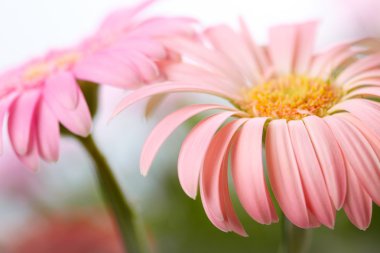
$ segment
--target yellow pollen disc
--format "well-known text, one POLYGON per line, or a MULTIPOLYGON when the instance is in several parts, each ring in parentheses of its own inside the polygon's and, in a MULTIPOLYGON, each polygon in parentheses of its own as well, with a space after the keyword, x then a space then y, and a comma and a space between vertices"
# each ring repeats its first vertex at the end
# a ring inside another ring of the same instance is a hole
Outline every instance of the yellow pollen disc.
POLYGON ((23 79, 26 81, 31 81, 38 80, 46 76, 49 72, 49 65, 45 63, 41 63, 32 66, 26 69, 23 75, 23 79))
POLYGON ((300 119, 309 115, 314 115, 322 117, 327 114, 327 110, 337 103, 342 96, 342 90, 329 82, 318 78, 311 78, 303 76, 290 75, 287 76, 275 78, 254 87, 246 92, 243 100, 236 102, 237 106, 254 117, 268 117, 278 119, 285 119, 289 120, 300 119))
POLYGON ((71 53, 65 54, 57 58, 53 61, 53 63, 57 68, 62 69, 66 68, 76 63, 80 58, 80 54, 75 52, 71 53))

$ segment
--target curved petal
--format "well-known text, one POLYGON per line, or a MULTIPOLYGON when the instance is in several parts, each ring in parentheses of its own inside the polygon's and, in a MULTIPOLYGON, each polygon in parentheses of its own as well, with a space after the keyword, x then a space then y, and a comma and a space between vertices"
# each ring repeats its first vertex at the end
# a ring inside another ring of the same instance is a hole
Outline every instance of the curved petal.
POLYGON ((347 174, 348 182, 347 197, 345 203, 343 207, 345 212, 352 223, 357 227, 362 230, 366 230, 369 226, 371 221, 372 211, 372 201, 370 197, 363 188, 353 170, 349 164, 347 164, 347 174))
POLYGON ((30 145, 31 135, 33 135, 33 129, 35 126, 35 112, 37 103, 40 98, 40 92, 36 90, 31 90, 33 91, 28 91, 19 96, 12 104, 9 110, 8 130, 11 143, 16 153, 20 155, 25 155, 29 152, 31 147, 30 145))
POLYGON ((289 131, 299 171, 301 178, 307 205, 318 220, 323 224, 330 228, 334 228, 335 218, 335 211, 332 205, 328 191, 322 171, 312 143, 308 134, 308 132, 304 124, 301 120, 294 120, 288 122, 289 131))
POLYGON ((344 160, 339 146, 333 134, 323 119, 315 116, 310 116, 303 119, 314 148, 316 154, 323 174, 328 191, 336 209, 340 209, 343 205, 346 195, 346 170, 344 160))
POLYGON ((351 92, 350 92, 345 96, 341 99, 343 100, 358 96, 363 97, 376 97, 380 98, 380 87, 363 87, 354 90, 351 92))
POLYGON ((246 119, 239 119, 229 123, 213 136, 205 156, 203 167, 201 175, 202 201, 203 205, 206 206, 209 211, 209 215, 220 219, 226 222, 226 229, 231 230, 243 235, 247 235, 239 222, 233 209, 231 201, 229 197, 227 173, 228 167, 228 152, 232 138, 241 125, 248 120, 246 119))
POLYGON ((275 196, 281 208, 288 219, 293 223, 302 228, 308 228, 312 226, 309 216, 306 204, 304 192, 302 188, 302 184, 294 152, 289 134, 289 131, 286 120, 276 120, 271 121, 267 129, 266 142, 266 152, 268 172, 271 185, 275 196))
POLYGON ((354 172, 358 178, 362 186, 376 203, 380 206, 380 193, 379 189, 380 185, 380 174, 379 170, 380 166, 380 162, 376 154, 370 144, 362 134, 350 124, 338 117, 330 116, 324 118, 330 127, 343 152, 346 163, 350 164, 354 172))
POLYGON ((70 131, 78 135, 85 137, 91 132, 92 125, 92 121, 90 112, 87 104, 83 94, 78 87, 79 99, 78 106, 73 110, 69 110, 61 106, 61 104, 50 100, 45 100, 61 124, 67 128, 70 131))
POLYGON ((71 110, 75 109, 77 107, 79 99, 78 98, 78 86, 76 81, 74 77, 71 73, 65 71, 61 72, 55 73, 48 77, 45 83, 44 90, 44 96, 55 100, 59 103, 64 107, 71 110))
POLYGON ((369 128, 373 130, 380 137, 380 128, 378 127, 380 124, 380 105, 375 102, 364 99, 350 99, 336 105, 328 111, 331 113, 338 111, 346 111, 358 118, 361 121, 369 128))
POLYGON ((258 222, 264 224, 268 224, 279 221, 278 220, 266 183, 264 173, 262 153, 263 146, 262 143, 264 125, 268 118, 253 118, 243 125, 240 131, 237 135, 237 139, 233 146, 231 159, 232 167, 232 175, 237 194, 242 205, 249 215, 258 222))
POLYGON ((154 95, 170 93, 179 92, 193 92, 206 93, 214 95, 223 97, 232 98, 229 93, 213 87, 202 85, 198 85, 182 83, 160 83, 158 84, 154 84, 147 86, 145 86, 131 93, 124 98, 119 104, 113 112, 112 117, 114 117, 122 111, 133 104, 145 98, 150 97, 154 95))
POLYGON ((59 155, 60 133, 59 124, 57 119, 47 104, 43 101, 41 101, 39 106, 38 123, 37 131, 38 147, 39 153, 45 160, 50 162, 57 161, 59 155))
POLYGON ((210 143, 218 129, 227 119, 238 112, 223 112, 209 117, 203 120, 195 126, 185 139, 181 147, 178 159, 178 173, 180 182, 182 187, 188 196, 195 199, 197 192, 198 180, 201 169, 203 166, 205 156, 210 143))
POLYGON ((224 106, 205 104, 200 105, 192 105, 178 110, 164 118, 152 131, 146 141, 142 150, 141 155, 140 163, 141 173, 146 176, 152 163, 159 149, 164 142, 177 127, 190 118, 200 113, 208 110, 219 109, 227 109, 231 110, 230 108, 222 107, 224 106))
MULTIPOLYGON (((3 125, 5 116, 13 102, 16 98, 16 96, 14 93, 4 97, 2 97, 0 101, 0 129, 2 129, 3 129, 3 125)), ((3 134, 2 130, 1 130, 0 135, 0 156, 3 152, 3 134)))

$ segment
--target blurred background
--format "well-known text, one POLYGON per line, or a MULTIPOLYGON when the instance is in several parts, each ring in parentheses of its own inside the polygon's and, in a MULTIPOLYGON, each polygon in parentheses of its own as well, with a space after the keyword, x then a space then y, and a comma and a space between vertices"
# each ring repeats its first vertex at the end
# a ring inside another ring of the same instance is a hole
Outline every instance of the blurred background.
MULTIPOLYGON (((138 163, 140 150, 149 131, 168 111, 172 111, 194 99, 205 100, 215 99, 210 97, 178 96, 170 97, 165 108, 158 108, 154 118, 147 120, 143 117, 143 103, 130 108, 112 122, 106 123, 111 111, 123 95, 124 91, 102 86, 100 101, 102 104, 95 120, 94 136, 110 162, 127 195, 143 218, 151 246, 158 252, 168 253, 177 252, 185 253, 234 252, 277 252, 281 239, 281 225, 264 226, 253 222, 236 202, 236 207, 249 234, 250 238, 242 238, 233 234, 226 234, 213 227, 205 215, 199 199, 195 201, 188 198, 180 188, 176 171, 176 159, 180 145, 188 128, 196 122, 190 122, 177 131, 162 148, 149 175, 145 178, 140 175, 138 163)), ((0 158, 0 253, 44 253, 53 252, 88 253, 122 253, 121 243, 105 208, 98 190, 90 159, 74 140, 62 138, 60 160, 57 164, 45 165, 36 173, 31 173, 20 164, 12 153, 6 139, 4 153, 0 158)), ((238 0, 230 1, 194 0, 190 1, 172 0, 162 0, 146 12, 146 14, 175 15, 187 15, 195 17, 205 24, 228 23, 236 26, 237 17, 242 16, 248 23, 252 32, 261 43, 265 43, 267 30, 271 25, 316 19, 321 21, 317 46, 320 50, 327 47, 332 43, 367 36, 380 36, 380 0, 277 0, 255 1, 238 0)), ((137 0, 0 0, 0 72, 19 64, 50 49, 74 44, 93 31, 105 15, 114 9, 137 3, 137 0)), ((380 220, 380 207, 374 206, 373 221, 367 232, 356 230, 343 213, 339 211, 335 231, 322 228, 312 230, 311 252, 352 253, 357 252, 374 253, 379 252, 380 220)))

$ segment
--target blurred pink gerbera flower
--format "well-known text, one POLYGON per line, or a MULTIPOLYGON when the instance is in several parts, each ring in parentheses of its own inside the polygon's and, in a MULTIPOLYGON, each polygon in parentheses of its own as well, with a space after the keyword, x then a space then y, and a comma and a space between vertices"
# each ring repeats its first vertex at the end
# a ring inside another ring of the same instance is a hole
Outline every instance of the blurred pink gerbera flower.
POLYGON ((228 187, 228 167, 230 154, 232 177, 240 201, 250 216, 259 223, 269 224, 278 220, 269 192, 265 174, 269 177, 270 186, 279 205, 286 217, 297 226, 304 228, 316 227, 322 224, 330 228, 334 226, 336 210, 343 207, 350 220, 360 229, 366 229, 370 223, 372 201, 380 205, 380 104, 376 102, 380 95, 380 56, 362 48, 354 47, 355 43, 340 44, 322 53, 314 54, 313 49, 317 24, 313 22, 294 25, 284 25, 271 28, 269 32, 269 42, 267 46, 258 46, 242 21, 239 33, 224 25, 213 27, 204 32, 205 41, 204 45, 184 39, 167 41, 168 45, 183 55, 184 62, 171 65, 168 70, 169 78, 174 82, 157 84, 142 88, 128 95, 116 109, 116 113, 144 98, 159 94, 177 92, 191 92, 212 94, 226 99, 232 105, 197 104, 186 107, 171 114, 161 121, 148 138, 142 151, 141 160, 141 173, 146 174, 161 144, 181 123, 198 114, 207 111, 218 111, 197 124, 183 142, 178 160, 178 170, 180 182, 184 190, 190 197, 195 198, 199 180, 201 198, 206 212, 212 223, 223 231, 233 231, 245 236, 244 230, 233 210, 228 187), (266 172, 264 165, 265 160, 267 165, 266 172))
POLYGON ((81 80, 127 88, 131 88, 146 83, 163 78, 160 68, 172 60, 173 54, 166 49, 159 39, 169 34, 186 35, 191 33, 192 21, 184 18, 153 18, 139 21, 136 16, 147 6, 155 1, 150 0, 134 7, 119 11, 112 14, 105 20, 97 32, 78 46, 64 50, 55 51, 48 54, 44 57, 33 60, 18 68, 7 72, 0 76, 0 126, 5 116, 9 112, 8 130, 13 148, 21 160, 29 167, 34 168, 38 166, 39 157, 47 161, 57 161, 59 152, 59 123, 76 135, 85 136, 89 134, 91 127, 91 116, 86 102, 77 81, 81 80))

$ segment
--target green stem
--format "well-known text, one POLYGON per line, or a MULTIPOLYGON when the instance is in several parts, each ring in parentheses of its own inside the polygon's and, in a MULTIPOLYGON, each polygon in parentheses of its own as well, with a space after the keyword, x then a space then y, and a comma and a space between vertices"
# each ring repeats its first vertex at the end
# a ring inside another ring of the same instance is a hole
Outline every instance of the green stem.
POLYGON ((105 158, 93 140, 92 135, 86 138, 76 137, 87 151, 92 158, 95 164, 95 170, 102 193, 105 200, 111 210, 119 229, 123 242, 126 253, 146 253, 146 245, 139 235, 142 234, 142 229, 138 229, 138 222, 135 214, 126 199, 121 188, 116 180, 110 167, 105 158))
POLYGON ((283 235, 281 248, 280 252, 283 253, 304 253, 308 252, 308 250, 311 238, 311 230, 307 230, 299 228, 294 225, 283 215, 282 219, 282 235, 283 235))

